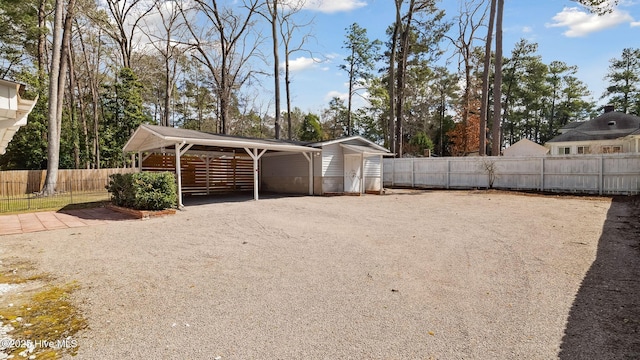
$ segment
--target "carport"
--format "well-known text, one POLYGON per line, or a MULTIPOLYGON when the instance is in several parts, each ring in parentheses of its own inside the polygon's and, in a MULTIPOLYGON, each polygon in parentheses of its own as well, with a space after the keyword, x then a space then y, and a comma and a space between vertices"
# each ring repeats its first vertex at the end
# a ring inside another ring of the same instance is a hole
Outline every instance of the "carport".
POLYGON ((210 159, 216 159, 233 157, 234 161, 239 154, 250 156, 252 162, 254 200, 259 200, 259 191, 260 175, 259 166, 260 160, 265 154, 278 153, 300 153, 305 157, 308 163, 309 184, 308 189, 309 195, 313 195, 313 154, 322 150, 293 144, 278 140, 259 139, 213 134, 192 130, 144 124, 139 126, 123 148, 124 153, 134 152, 138 154, 138 165, 142 170, 142 164, 144 160, 153 154, 160 154, 173 153, 175 157, 175 170, 178 192, 178 206, 182 209, 183 183, 181 171, 181 158, 186 154, 202 157, 206 170, 207 192, 209 188, 209 173, 210 159))

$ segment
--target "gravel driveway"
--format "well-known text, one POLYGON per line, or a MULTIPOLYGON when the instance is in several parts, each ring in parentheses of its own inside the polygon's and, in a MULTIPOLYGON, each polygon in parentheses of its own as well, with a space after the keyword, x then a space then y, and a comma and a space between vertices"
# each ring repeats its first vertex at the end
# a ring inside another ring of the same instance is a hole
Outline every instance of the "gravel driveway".
POLYGON ((91 326, 78 338, 79 354, 74 359, 332 359, 550 359, 560 354, 571 310, 584 278, 594 262, 612 201, 607 199, 523 195, 481 191, 406 191, 379 196, 347 197, 288 197, 191 205, 177 215, 143 221, 126 221, 90 227, 0 237, 0 257, 17 256, 34 261, 42 271, 50 272, 63 281, 77 280, 82 288, 75 294, 91 326))

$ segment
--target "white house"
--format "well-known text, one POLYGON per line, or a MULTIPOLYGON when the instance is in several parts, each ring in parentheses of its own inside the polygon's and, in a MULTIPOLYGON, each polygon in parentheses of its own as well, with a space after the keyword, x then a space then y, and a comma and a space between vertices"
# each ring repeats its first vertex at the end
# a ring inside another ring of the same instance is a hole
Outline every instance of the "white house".
POLYGON ((15 82, 0 79, 0 155, 4 154, 9 143, 20 127, 26 125, 28 115, 36 104, 37 100, 25 100, 21 98, 20 94, 23 89, 23 85, 15 82))
POLYGON ((640 153, 640 117, 632 115, 614 111, 612 106, 606 106, 604 114, 588 121, 571 123, 560 130, 561 134, 548 141, 545 146, 550 149, 550 155, 589 154, 614 153, 640 153))

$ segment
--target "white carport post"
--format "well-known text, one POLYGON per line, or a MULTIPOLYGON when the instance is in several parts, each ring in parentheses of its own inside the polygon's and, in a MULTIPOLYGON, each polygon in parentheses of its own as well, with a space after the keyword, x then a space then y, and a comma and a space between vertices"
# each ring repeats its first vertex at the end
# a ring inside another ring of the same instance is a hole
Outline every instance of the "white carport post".
POLYGON ((249 148, 244 148, 244 149, 249 155, 253 160, 254 192, 254 200, 258 200, 259 198, 258 185, 258 161, 261 157, 266 151, 266 149, 263 149, 259 154, 257 148, 253 148, 251 151, 249 148))
POLYGON ((313 195, 313 164, 312 160, 313 156, 313 153, 311 153, 303 152, 302 154, 307 160, 309 164, 308 171, 309 177, 308 184, 309 182, 308 187, 309 195, 313 195))
POLYGON ((175 143, 175 153, 176 161, 175 159, 176 169, 177 192, 178 198, 178 208, 180 209, 184 208, 182 200, 182 190, 181 171, 181 167, 180 160, 181 156, 193 146, 193 144, 187 145, 182 151, 182 149, 185 144, 184 140, 182 143, 175 143))

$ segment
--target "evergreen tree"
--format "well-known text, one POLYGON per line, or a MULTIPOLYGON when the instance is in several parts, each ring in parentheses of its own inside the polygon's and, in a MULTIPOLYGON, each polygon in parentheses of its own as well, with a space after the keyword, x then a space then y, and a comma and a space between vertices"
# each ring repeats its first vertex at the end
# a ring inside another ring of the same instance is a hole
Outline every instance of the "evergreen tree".
POLYGON ((346 121, 347 135, 350 136, 353 132, 352 109, 352 101, 353 95, 373 77, 372 73, 374 69, 375 62, 380 46, 379 40, 370 41, 367 35, 367 30, 360 27, 357 23, 353 23, 347 30, 347 38, 344 43, 344 48, 348 50, 349 54, 345 59, 346 64, 339 65, 339 68, 347 72, 349 80, 349 87, 347 101, 347 116, 346 121))
POLYGON ((612 58, 608 73, 604 79, 609 81, 609 85, 602 97, 609 97, 610 103, 614 105, 617 110, 626 113, 630 113, 636 115, 640 115, 639 103, 640 91, 640 49, 625 48, 620 59, 612 58))
POLYGON ((300 127, 299 134, 299 139, 302 141, 321 141, 323 138, 323 133, 321 125, 319 119, 315 114, 310 113, 305 116, 303 121, 300 127))
POLYGON ((143 106, 141 92, 142 94, 143 87, 134 72, 128 68, 123 68, 120 71, 116 80, 105 88, 105 93, 103 97, 104 123, 102 131, 101 148, 102 160, 104 167, 118 167, 126 165, 128 159, 124 158, 122 148, 139 125, 150 121, 151 117, 146 112, 143 106))

